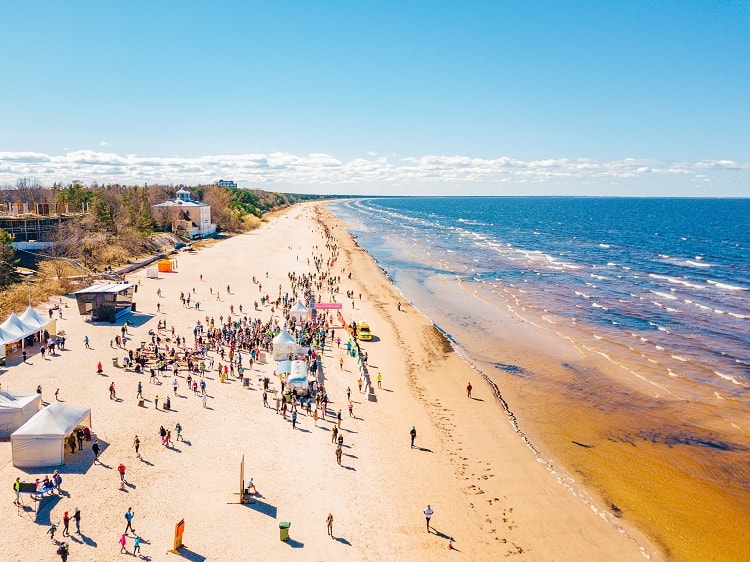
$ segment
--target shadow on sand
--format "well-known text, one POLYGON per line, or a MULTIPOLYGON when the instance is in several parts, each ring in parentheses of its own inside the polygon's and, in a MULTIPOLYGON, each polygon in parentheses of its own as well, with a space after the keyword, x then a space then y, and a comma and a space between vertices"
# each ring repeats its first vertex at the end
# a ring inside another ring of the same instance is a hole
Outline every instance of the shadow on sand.
POLYGON ((250 502, 244 505, 249 508, 271 517, 272 519, 276 519, 277 515, 277 510, 276 506, 272 505, 261 500, 256 496, 250 496, 250 502))
POLYGON ((168 552, 175 554, 180 557, 191 562, 203 562, 208 558, 195 552, 184 546, 182 546, 178 551, 174 553, 171 551, 168 552))

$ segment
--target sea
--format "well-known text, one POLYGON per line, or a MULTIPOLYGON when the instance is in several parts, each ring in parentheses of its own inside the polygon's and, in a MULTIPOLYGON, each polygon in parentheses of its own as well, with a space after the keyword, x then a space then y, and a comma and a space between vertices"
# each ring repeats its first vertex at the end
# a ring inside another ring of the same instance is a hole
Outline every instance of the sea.
POLYGON ((502 389, 503 397, 537 454, 558 462, 576 481, 594 492, 607 510, 641 528, 673 560, 749 560, 750 552, 750 199, 543 197, 384 197, 341 200, 328 205, 406 298, 446 334, 462 356, 502 389), (530 366, 496 343, 504 340, 505 319, 510 314, 554 336, 576 353, 580 361, 549 362, 549 369, 530 366))

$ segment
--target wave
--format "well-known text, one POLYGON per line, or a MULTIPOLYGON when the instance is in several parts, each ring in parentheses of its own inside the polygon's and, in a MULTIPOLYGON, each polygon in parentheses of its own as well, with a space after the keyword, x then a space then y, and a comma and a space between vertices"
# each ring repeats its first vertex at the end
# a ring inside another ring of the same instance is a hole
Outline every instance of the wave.
POLYGON ((688 362, 691 360, 688 358, 683 356, 677 355, 671 355, 671 358, 681 362, 688 362))
POLYGON ((674 295, 657 291, 652 290, 651 292, 654 294, 666 299, 671 300, 677 300, 677 297, 674 295))
POLYGON ((718 376, 723 379, 731 382, 736 385, 745 387, 746 389, 749 385, 744 384, 736 379, 736 378, 730 375, 726 375, 718 371, 714 371, 714 373, 718 376))
POLYGON ((748 288, 733 285, 712 280, 707 280, 706 282, 711 285, 719 289, 735 291, 746 291, 748 288))

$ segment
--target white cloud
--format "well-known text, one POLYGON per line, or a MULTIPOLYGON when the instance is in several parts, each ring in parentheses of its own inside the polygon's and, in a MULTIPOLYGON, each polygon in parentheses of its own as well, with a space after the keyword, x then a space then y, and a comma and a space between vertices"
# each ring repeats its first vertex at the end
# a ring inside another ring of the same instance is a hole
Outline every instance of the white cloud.
POLYGON ((610 183, 638 181, 668 181, 661 178, 686 176, 701 182, 712 181, 727 173, 746 185, 750 183, 750 164, 742 164, 729 160, 711 160, 695 162, 669 162, 631 158, 609 161, 563 158, 523 160, 508 157, 482 158, 463 155, 429 155, 415 156, 379 155, 373 153, 346 161, 324 152, 299 155, 286 152, 208 155, 195 157, 161 157, 88 150, 78 150, 56 155, 32 152, 0 152, 0 184, 14 184, 19 177, 32 177, 48 184, 58 181, 66 182, 76 179, 87 182, 150 183, 209 183, 221 178, 231 178, 243 187, 266 187, 291 191, 355 193, 444 193, 449 192, 492 193, 492 186, 499 186, 495 193, 505 193, 504 186, 509 184, 552 186, 547 192, 558 192, 561 186, 573 186, 567 192, 573 194, 592 191, 591 186, 601 186, 601 194, 607 194, 610 183))
POLYGON ((110 146, 110 143, 106 141, 102 140, 99 142, 99 146, 106 147, 106 146, 110 146))

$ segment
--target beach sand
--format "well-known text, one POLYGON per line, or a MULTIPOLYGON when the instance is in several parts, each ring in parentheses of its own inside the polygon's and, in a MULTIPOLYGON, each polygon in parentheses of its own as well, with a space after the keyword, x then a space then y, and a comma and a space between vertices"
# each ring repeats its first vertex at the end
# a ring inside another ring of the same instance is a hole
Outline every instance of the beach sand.
MULTIPOLYGON (((128 277, 140 286, 135 297, 138 313, 131 316, 129 348, 150 340, 146 333, 161 319, 192 343, 192 329, 198 319, 229 315, 229 305, 243 305, 245 315, 269 319, 271 306, 253 312, 253 300, 291 290, 287 274, 315 271, 306 258, 327 252, 316 213, 325 218, 342 251, 333 271, 343 277, 337 299, 346 320, 367 320, 375 337, 364 343, 372 378, 382 372, 382 389, 375 388, 375 402, 357 392, 358 366, 334 344, 323 353, 323 373, 332 411, 342 410, 344 445, 343 466, 337 466, 331 436, 332 421, 299 416, 298 429, 262 404, 259 377, 272 375, 276 363, 269 358, 244 375, 252 380, 249 389, 235 378, 221 384, 215 371, 207 378, 208 408, 186 388, 185 371, 180 372, 178 393, 169 412, 154 409, 153 397, 173 395, 171 373, 154 386, 148 376, 113 367, 111 358, 125 355, 109 346, 122 325, 86 324, 79 316, 72 297, 57 327, 67 333, 67 349, 46 360, 34 351, 25 365, 12 356, 0 379, 3 388, 33 392, 41 383, 45 401, 53 400, 56 387, 67 404, 92 407, 93 431, 104 449, 96 465, 88 442, 83 452, 66 452, 61 497, 45 500, 38 515, 15 507, 10 484, 20 475, 24 481, 52 473, 52 469, 25 470, 12 467, 10 442, 0 443, 0 480, 7 489, 7 508, 0 511, 1 560, 55 560, 55 546, 46 534, 50 522, 59 523, 65 511, 81 508, 81 534, 70 537, 71 560, 112 560, 120 557, 118 540, 125 527, 124 511, 133 506, 135 528, 143 538, 142 554, 152 560, 170 560, 175 523, 185 520, 183 557, 189 560, 446 560, 456 556, 466 560, 659 560, 662 554, 639 532, 625 525, 549 461, 541 462, 513 425, 491 387, 460 357, 427 318, 406 303, 369 257, 320 203, 296 206, 259 229, 177 257, 179 271, 148 280, 143 270, 128 277), (259 493, 248 506, 239 504, 240 463, 244 454, 246 479, 252 477, 259 493), (158 432, 160 425, 172 430, 180 421, 185 440, 163 448, 158 432), (178 294, 194 290, 201 311, 181 306, 178 294), (279 541, 279 522, 291 521, 289 542, 279 541), (431 532, 427 532, 423 511, 429 503, 434 511, 431 532), (125 464, 128 485, 121 491, 117 465, 125 464), (142 380, 146 407, 137 406, 136 384, 142 380), (355 418, 348 417, 346 387, 351 387, 355 418), (134 435, 140 436, 142 460, 136 458, 132 444, 134 435), (325 532, 328 512, 334 514, 333 539, 325 532), (119 401, 109 400, 108 387, 114 380, 119 401), (416 448, 409 447, 409 429, 417 428, 416 448), (103 362, 105 376, 96 375, 96 362, 103 362), (92 349, 84 349, 83 337, 89 336, 92 349), (253 275, 262 283, 262 291, 250 281, 253 275), (473 384, 472 398, 467 398, 466 383, 473 384), (450 536, 457 552, 448 550, 450 536)), ((531 364, 537 336, 508 317, 508 331, 519 333, 518 344, 531 364)), ((336 335, 346 339, 340 326, 336 335)))

